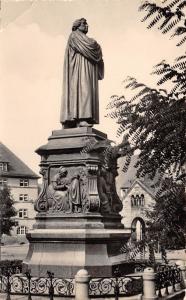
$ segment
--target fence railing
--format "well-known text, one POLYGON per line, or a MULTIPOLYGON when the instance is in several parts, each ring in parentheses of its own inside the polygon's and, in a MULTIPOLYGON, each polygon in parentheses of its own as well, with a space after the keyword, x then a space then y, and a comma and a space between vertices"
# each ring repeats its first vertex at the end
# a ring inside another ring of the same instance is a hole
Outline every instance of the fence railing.
POLYGON ((74 279, 54 278, 53 273, 47 272, 48 277, 41 277, 37 278, 32 276, 28 271, 25 275, 21 274, 15 274, 13 275, 8 272, 6 273, 8 274, 0 276, 0 292, 5 293, 9 296, 7 298, 10 300, 10 295, 28 295, 28 299, 30 300, 32 296, 48 296, 52 300, 54 296, 64 296, 66 297, 71 296, 75 296, 74 279))
POLYGON ((158 296, 161 297, 162 297, 162 291, 164 288, 164 295, 169 295, 170 286, 172 289, 172 291, 176 292, 176 284, 181 284, 182 282, 182 278, 181 269, 175 266, 163 266, 157 274, 156 272, 155 284, 156 282, 156 290, 158 290, 158 296))
POLYGON ((142 293, 143 287, 143 280, 142 276, 123 276, 125 277, 121 277, 101 278, 91 278, 89 284, 89 296, 99 297, 100 296, 117 296, 115 295, 122 296, 129 296, 136 295, 142 293))
POLYGON ((25 295, 25 299, 34 300, 34 296, 45 296, 49 299, 52 300, 56 297, 74 298, 77 300, 87 300, 91 298, 111 297, 116 300, 123 296, 132 296, 142 294, 143 299, 156 299, 178 291, 182 288, 182 289, 186 288, 185 266, 167 266, 160 266, 158 272, 155 273, 152 268, 146 268, 139 276, 136 274, 120 276, 122 275, 116 272, 113 277, 108 277, 96 278, 90 277, 86 270, 81 270, 76 274, 75 278, 56 278, 53 273, 48 271, 45 277, 33 277, 29 271, 24 274, 12 274, 12 269, 4 271, 0 276, 0 293, 6 293, 6 300, 10 300, 12 299, 11 295, 25 295))
MULTIPOLYGON (((11 300, 11 295, 27 295, 29 300, 32 299, 32 296, 48 296, 49 300, 53 300, 54 296, 75 297, 75 279, 55 278, 53 273, 47 271, 47 277, 43 277, 37 278, 31 276, 30 271, 24 274, 12 274, 7 270, 6 274, 0 276, 0 293, 7 293, 7 299, 11 300)), ((128 296, 136 295, 142 293, 143 287, 143 280, 142 276, 124 276, 122 277, 94 278, 90 278, 88 285, 88 295, 93 298, 97 298, 101 296, 111 296, 115 297, 123 295, 128 296)))
POLYGON ((183 294, 186 287, 185 265, 183 261, 179 261, 177 265, 163 265, 159 266, 155 273, 153 269, 151 268, 146 268, 143 273, 143 299, 149 299, 149 297, 152 299, 158 299, 162 297, 166 298, 170 294, 174 295, 176 293, 183 292, 183 294))

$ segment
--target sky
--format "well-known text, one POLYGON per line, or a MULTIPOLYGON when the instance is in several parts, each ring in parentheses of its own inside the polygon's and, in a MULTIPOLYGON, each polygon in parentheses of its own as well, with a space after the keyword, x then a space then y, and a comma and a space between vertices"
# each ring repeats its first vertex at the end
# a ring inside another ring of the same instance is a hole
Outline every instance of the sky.
MULTIPOLYGON (((26 0, 19 1, 1 0, 0 59, 0 141, 8 147, 32 169, 38 174, 40 158, 35 152, 37 148, 46 143, 53 130, 60 129, 61 125, 59 121, 62 89, 62 77, 64 52, 73 21, 82 17, 86 18, 89 25, 88 36, 94 38, 101 45, 105 64, 105 78, 99 82, 100 124, 94 127, 106 133, 109 138, 117 142, 116 135, 117 123, 105 117, 107 105, 111 96, 125 94, 123 80, 128 76, 134 77, 139 81, 154 87, 157 79, 150 74, 154 65, 165 59, 170 62, 178 55, 182 54, 183 49, 177 48, 174 40, 169 40, 168 35, 163 35, 156 29, 147 30, 147 24, 140 22, 145 13, 137 11, 141 1, 137 0, 39 0, 32 1, 26 0)), ((156 0, 158 4, 162 0, 156 0)))

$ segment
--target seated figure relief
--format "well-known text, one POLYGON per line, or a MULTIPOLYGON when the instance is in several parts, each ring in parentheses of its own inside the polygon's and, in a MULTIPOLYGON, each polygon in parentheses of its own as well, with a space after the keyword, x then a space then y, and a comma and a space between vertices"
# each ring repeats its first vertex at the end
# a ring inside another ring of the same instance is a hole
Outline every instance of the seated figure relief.
POLYGON ((63 167, 60 167, 58 172, 52 179, 47 191, 47 196, 49 203, 49 210, 52 211, 61 211, 67 213, 78 212, 81 208, 80 184, 79 180, 79 176, 78 174, 74 174, 73 176, 69 178, 68 176, 68 172, 66 168, 62 166, 63 167))

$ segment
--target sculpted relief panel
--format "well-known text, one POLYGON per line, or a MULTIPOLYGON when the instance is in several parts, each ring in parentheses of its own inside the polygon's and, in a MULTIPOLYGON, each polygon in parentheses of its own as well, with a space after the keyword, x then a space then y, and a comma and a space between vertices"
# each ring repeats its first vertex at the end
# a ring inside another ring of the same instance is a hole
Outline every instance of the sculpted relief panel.
POLYGON ((103 214, 114 213, 118 213, 122 208, 121 202, 116 192, 115 183, 115 176, 114 172, 103 167, 98 168, 98 165, 89 165, 84 166, 68 167, 62 166, 57 168, 52 166, 50 169, 42 168, 40 173, 43 175, 43 184, 41 192, 36 202, 35 209, 40 212, 43 211, 47 211, 50 213, 54 213, 58 212, 68 214, 76 213, 99 212, 103 214))
POLYGON ((99 205, 97 189, 95 189, 95 178, 91 178, 88 173, 89 168, 85 167, 67 167, 62 166, 59 168, 53 167, 49 169, 42 168, 40 173, 43 175, 43 184, 41 192, 36 202, 35 209, 40 212, 43 211, 55 212, 70 213, 85 213, 89 211, 99 211, 99 205))

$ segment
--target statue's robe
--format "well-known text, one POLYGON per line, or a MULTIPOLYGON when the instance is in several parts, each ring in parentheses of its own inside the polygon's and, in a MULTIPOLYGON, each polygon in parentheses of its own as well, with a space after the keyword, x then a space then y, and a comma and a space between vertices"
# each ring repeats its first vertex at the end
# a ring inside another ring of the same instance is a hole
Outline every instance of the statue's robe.
POLYGON ((104 73, 104 66, 102 58, 102 53, 101 48, 96 41, 86 36, 87 35, 78 30, 72 32, 69 38, 65 54, 63 76, 63 87, 61 111, 61 117, 60 119, 61 123, 65 123, 67 121, 88 120, 92 124, 99 123, 99 105, 98 84, 98 80, 103 79, 104 73))

